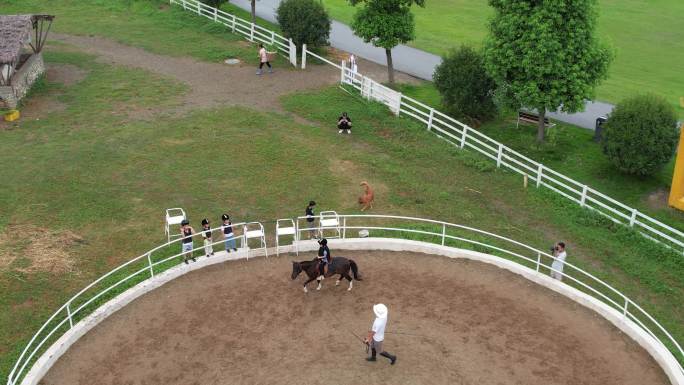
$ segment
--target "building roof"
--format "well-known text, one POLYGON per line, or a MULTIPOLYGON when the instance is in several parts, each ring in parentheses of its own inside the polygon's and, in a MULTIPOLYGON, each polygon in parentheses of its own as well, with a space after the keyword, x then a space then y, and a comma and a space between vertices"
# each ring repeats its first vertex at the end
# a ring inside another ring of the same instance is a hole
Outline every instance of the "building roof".
POLYGON ((20 56, 22 46, 29 41, 32 25, 33 15, 0 15, 0 63, 12 63, 20 56))

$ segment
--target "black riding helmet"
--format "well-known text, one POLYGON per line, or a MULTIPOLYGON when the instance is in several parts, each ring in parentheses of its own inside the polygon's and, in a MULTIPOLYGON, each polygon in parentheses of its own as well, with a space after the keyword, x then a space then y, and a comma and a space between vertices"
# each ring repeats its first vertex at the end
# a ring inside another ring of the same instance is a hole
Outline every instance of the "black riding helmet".
POLYGON ((221 217, 223 221, 229 220, 230 218, 228 214, 223 214, 221 217))
POLYGON ((203 218, 205 219, 202 219, 201 224, 203 225, 207 225, 209 224, 209 220, 207 218, 203 218))
POLYGON ((323 238, 325 239, 322 239, 318 241, 319 245, 324 246, 328 245, 327 244, 327 239, 323 238))
POLYGON ((188 221, 190 220, 184 219, 181 222, 181 226, 189 225, 190 222, 188 221))

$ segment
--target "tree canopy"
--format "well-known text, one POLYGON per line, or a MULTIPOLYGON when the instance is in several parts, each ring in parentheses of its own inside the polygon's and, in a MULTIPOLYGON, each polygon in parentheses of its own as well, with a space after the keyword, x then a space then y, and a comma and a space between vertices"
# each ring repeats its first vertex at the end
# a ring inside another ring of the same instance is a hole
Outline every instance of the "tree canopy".
POLYGON ((356 12, 352 24, 352 28, 355 34, 360 37, 366 42, 370 42, 377 47, 384 48, 386 53, 389 79, 390 83, 394 83, 394 78, 391 49, 399 44, 408 42, 414 38, 415 26, 413 15, 410 10, 411 5, 415 3, 420 6, 424 6, 426 0, 349 0, 353 6, 364 2, 363 7, 356 12))
POLYGON ((331 27, 331 21, 324 7, 319 1, 313 0, 284 0, 280 4, 277 10, 277 20, 286 37, 291 38, 296 45, 300 47, 304 44, 311 46, 322 46, 327 44, 331 27))
POLYGON ((495 15, 490 24, 490 33, 485 42, 485 59, 487 70, 498 84, 501 95, 512 107, 536 109, 541 116, 537 138, 539 142, 544 140, 543 118, 547 111, 561 110, 567 112, 576 112, 583 109, 586 100, 593 98, 595 88, 606 76, 612 57, 612 51, 594 37, 597 15, 595 0, 489 0, 489 4, 495 9, 495 15))

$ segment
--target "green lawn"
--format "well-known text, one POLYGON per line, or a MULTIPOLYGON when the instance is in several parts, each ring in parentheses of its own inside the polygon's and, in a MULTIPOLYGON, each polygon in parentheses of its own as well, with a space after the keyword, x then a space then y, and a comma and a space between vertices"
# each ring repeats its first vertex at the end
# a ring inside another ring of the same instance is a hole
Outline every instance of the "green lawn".
MULTIPOLYGON (((684 2, 677 0, 599 0, 600 17, 598 27, 599 36, 616 48, 616 58, 610 70, 609 78, 597 90, 596 99, 615 103, 633 94, 651 92, 661 95, 674 105, 679 106, 679 98, 684 95, 684 30, 681 25, 684 12, 684 2)), ((466 43, 480 45, 486 35, 488 20, 494 13, 485 0, 427 0, 425 8, 413 7, 416 21, 416 39, 409 45, 442 55, 453 47, 466 43)), ((350 24, 355 9, 349 5, 347 0, 323 0, 332 17, 350 24)), ((684 117, 684 109, 679 109, 680 116, 684 117)))
MULTIPOLYGON (((622 227, 615 225, 549 192, 523 187, 519 176, 496 169, 491 162, 469 152, 456 150, 408 119, 393 117, 384 106, 367 103, 334 87, 281 97, 284 109, 312 123, 293 119, 290 115, 232 107, 215 108, 177 117, 163 115, 149 120, 128 116, 128 110, 149 107, 173 109, 188 88, 168 78, 138 70, 104 64, 68 45, 50 44, 45 53, 47 63, 75 65, 88 72, 83 80, 70 86, 46 82, 31 97, 57 100, 64 108, 36 119, 24 119, 0 132, 0 162, 11 166, 0 168, 0 193, 0 289, 0 373, 6 374, 26 342, 49 315, 80 288, 112 268, 165 241, 162 226, 164 208, 184 206, 194 224, 204 215, 215 219, 226 210, 238 221, 270 220, 301 215, 308 199, 319 201, 319 208, 356 214, 360 180, 369 180, 377 193, 375 213, 406 214, 466 224, 505 235, 543 249, 560 239, 568 243, 570 261, 606 280, 651 312, 680 341, 684 340, 684 258, 622 227), (329 121, 342 110, 348 110, 356 122, 353 136, 338 136, 329 121), (36 250, 47 250, 57 257, 50 266, 36 265, 36 250), (42 249, 35 243, 44 232, 56 240, 42 249), (54 269, 67 260, 69 269, 54 269)), ((205 24, 202 20, 170 10, 155 12, 163 3, 116 0, 101 3, 54 0, 50 5, 61 18, 55 29, 64 33, 97 34, 160 53, 212 61, 224 50, 251 50, 234 37, 205 24), (112 14, 119 17, 97 17, 112 14)), ((0 1, 0 6, 17 13, 39 10, 40 1, 0 1)))

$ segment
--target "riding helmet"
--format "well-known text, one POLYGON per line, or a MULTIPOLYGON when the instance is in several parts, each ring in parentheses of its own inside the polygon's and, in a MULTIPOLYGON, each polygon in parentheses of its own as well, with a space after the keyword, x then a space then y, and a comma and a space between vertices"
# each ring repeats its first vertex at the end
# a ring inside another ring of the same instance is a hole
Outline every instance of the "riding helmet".
POLYGON ((229 220, 230 218, 228 214, 223 214, 221 217, 223 221, 229 220))
POLYGON ((203 218, 205 219, 202 219, 201 224, 203 225, 207 225, 209 224, 209 220, 207 218, 203 218))
POLYGON ((181 224, 182 226, 189 225, 190 222, 188 221, 190 220, 184 219, 181 222, 181 224))
POLYGON ((324 238, 324 239, 319 240, 318 243, 322 246, 326 246, 327 244, 327 239, 324 238))
POLYGON ((313 200, 309 202, 309 206, 315 206, 316 205, 315 200, 314 202, 313 200))

